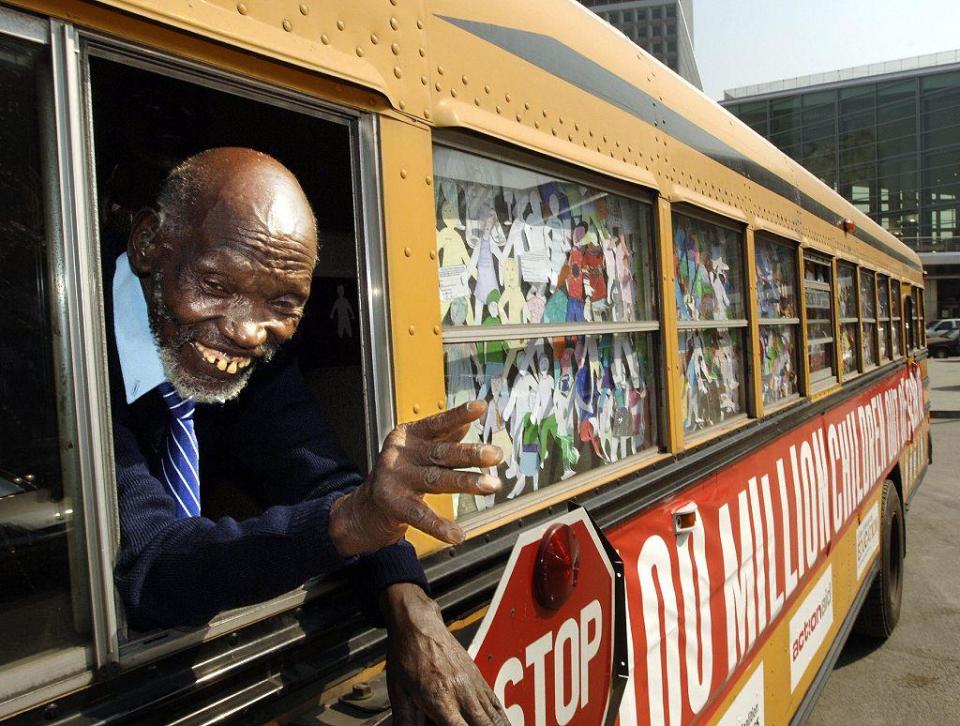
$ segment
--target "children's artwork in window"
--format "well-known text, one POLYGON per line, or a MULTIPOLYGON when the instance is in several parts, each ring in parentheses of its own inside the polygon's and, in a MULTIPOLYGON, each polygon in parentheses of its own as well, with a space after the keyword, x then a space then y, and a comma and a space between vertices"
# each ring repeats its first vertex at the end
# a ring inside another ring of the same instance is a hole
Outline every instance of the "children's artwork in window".
POLYGON ((816 383, 834 378, 834 348, 832 288, 831 283, 832 274, 831 265, 828 260, 804 258, 804 282, 807 322, 808 354, 811 382, 816 383))
POLYGON ((841 262, 838 266, 838 284, 839 314, 841 318, 853 319, 858 317, 858 312, 856 298, 856 293, 855 278, 856 268, 852 265, 841 262))
POLYGON ((694 433, 708 427, 716 425, 744 411, 744 390, 742 385, 742 330, 706 328, 697 330, 680 330, 679 335, 680 362, 683 374, 681 381, 681 397, 685 432, 694 433))
POLYGON ((902 354, 901 337, 900 325, 901 321, 898 319, 894 319, 891 324, 891 343, 892 353, 894 357, 898 357, 902 354))
POLYGON ((877 339, 877 329, 875 323, 864 323, 863 328, 862 350, 863 362, 865 368, 877 365, 876 351, 877 339))
POLYGON ((844 375, 848 375, 857 372, 857 330, 858 324, 854 323, 841 324, 841 368, 844 375))
POLYGON ((455 503, 458 518, 532 492, 607 463, 611 463, 653 447, 657 439, 655 428, 656 394, 652 334, 578 335, 558 338, 445 344, 447 406, 478 398, 489 402, 486 416, 471 427, 465 441, 493 443, 504 451, 504 460, 496 473, 505 481, 501 493, 489 496, 458 496, 455 503))
POLYGON ((891 280, 891 293, 892 317, 901 318, 901 289, 899 281, 895 280, 891 280))
POLYGON ((877 281, 878 293, 878 306, 879 317, 883 319, 890 317, 889 292, 888 279, 884 276, 879 276, 877 281))
POLYGON ((891 356, 888 340, 890 325, 889 321, 879 323, 878 334, 879 357, 881 361, 890 360, 891 356))
POLYGON ((744 319, 741 251, 741 235, 734 230, 681 214, 674 214, 673 228, 674 246, 674 290, 679 320, 697 320, 710 321, 744 319))
POLYGON ((497 300, 502 324, 573 323, 649 320, 657 319, 651 209, 646 203, 445 147, 434 148, 436 221, 442 317, 446 325, 483 325, 490 300, 497 300), (466 316, 452 317, 450 310, 453 300, 467 300, 466 316))
POLYGON ((760 341, 763 402, 769 405, 798 394, 796 360, 796 327, 789 325, 765 325, 760 327, 760 341))
POLYGON ((874 273, 866 270, 861 270, 860 278, 861 286, 861 311, 863 319, 876 319, 875 293, 874 280, 875 278, 874 273))
POLYGON ((799 316, 796 306, 796 261, 794 248, 765 239, 758 239, 756 243, 756 280, 759 315, 763 319, 794 318, 799 316))

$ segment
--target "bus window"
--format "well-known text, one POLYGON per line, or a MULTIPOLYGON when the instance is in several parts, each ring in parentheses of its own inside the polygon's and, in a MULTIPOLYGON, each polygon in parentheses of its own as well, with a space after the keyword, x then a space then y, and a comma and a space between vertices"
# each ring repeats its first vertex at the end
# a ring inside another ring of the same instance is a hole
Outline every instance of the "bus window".
POLYGON ((681 366, 681 397, 684 402, 684 432, 692 435, 721 423, 745 411, 744 360, 746 319, 743 292, 742 254, 743 234, 737 230, 685 214, 673 214, 675 290, 678 314, 678 343, 681 366))
POLYGON ((833 312, 832 264, 830 260, 805 251, 804 256, 804 285, 807 321, 808 353, 811 389, 815 390, 835 382, 837 378, 835 367, 835 346, 833 312))
POLYGON ((871 368, 877 365, 877 320, 875 275, 872 271, 860 269, 860 295, 862 324, 861 328, 862 334, 862 357, 864 370, 871 368))
POLYGON ((797 278, 795 246, 759 236, 756 242, 756 280, 759 312, 762 386, 764 406, 770 406, 793 397, 798 393, 797 354, 799 315, 797 304, 797 278))
POLYGON ((881 363, 891 360, 890 326, 890 301, 889 278, 884 275, 877 275, 878 323, 878 336, 879 358, 881 363))
POLYGON ((902 356, 903 352, 902 344, 901 285, 897 279, 890 280, 891 304, 891 350, 893 358, 898 358, 902 356))
MULTIPOLYGON (((364 350, 367 342, 356 232, 350 126, 342 120, 284 108, 98 57, 89 59, 104 288, 109 299, 119 256, 125 251, 132 218, 140 208, 154 204, 167 173, 179 162, 202 150, 226 146, 251 148, 273 156, 294 174, 308 198, 317 222, 319 249, 310 294, 296 335, 281 351, 295 358, 305 383, 325 414, 324 419, 356 469, 365 473, 369 463, 368 420, 364 350)), ((236 463, 240 460, 219 441, 215 431, 228 424, 229 407, 205 406, 197 409, 203 515, 211 520, 228 516, 238 520, 259 515, 272 505, 289 503, 281 497, 301 497, 266 486, 256 470, 236 463)), ((125 406, 148 429, 151 409, 126 403, 121 394, 112 407, 125 406)), ((110 355, 110 374, 115 382, 122 379, 118 356, 110 355)), ((114 330, 113 320, 107 320, 106 330, 114 330)))
POLYGON ((45 171, 56 164, 45 142, 50 140, 50 73, 48 48, 0 35, 0 230, 0 477, 0 684, 0 702, 8 695, 4 671, 13 663, 89 642, 89 608, 84 561, 79 477, 74 459, 76 437, 68 418, 75 402, 61 386, 70 380, 62 344, 64 332, 56 320, 58 288, 49 256, 54 248, 55 225, 45 171))
POLYGON ((838 271, 838 288, 840 331, 841 373, 846 378, 856 374, 858 370, 858 338, 859 314, 856 297, 856 267, 850 263, 840 262, 837 267, 838 271))
POLYGON ((488 413, 467 433, 467 440, 491 442, 506 454, 499 473, 507 483, 497 497, 457 497, 455 510, 459 518, 657 446, 657 305, 651 205, 580 183, 437 145, 434 150, 438 253, 448 408, 478 398, 488 401, 488 413), (529 335, 530 325, 540 328, 540 336, 529 335))

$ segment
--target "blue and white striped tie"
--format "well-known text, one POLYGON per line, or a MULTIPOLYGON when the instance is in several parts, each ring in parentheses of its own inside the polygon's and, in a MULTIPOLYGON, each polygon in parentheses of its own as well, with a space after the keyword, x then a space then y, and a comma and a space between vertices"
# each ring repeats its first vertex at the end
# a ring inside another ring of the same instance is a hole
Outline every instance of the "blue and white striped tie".
POLYGON ((160 383, 159 389, 170 412, 171 416, 161 455, 161 465, 166 485, 177 504, 176 510, 177 520, 200 516, 199 473, 199 460, 197 439, 194 428, 193 416, 196 404, 193 399, 182 399, 169 382, 160 383))

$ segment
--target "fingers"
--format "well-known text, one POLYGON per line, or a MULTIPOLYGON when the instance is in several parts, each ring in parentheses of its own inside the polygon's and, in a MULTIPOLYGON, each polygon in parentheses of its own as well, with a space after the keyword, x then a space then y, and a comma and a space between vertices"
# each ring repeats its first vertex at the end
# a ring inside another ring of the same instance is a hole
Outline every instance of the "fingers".
POLYGON ((502 461, 503 453, 499 447, 490 445, 478 444, 465 444, 448 441, 439 442, 420 442, 413 446, 417 463, 424 465, 434 465, 449 468, 461 468, 478 467, 485 468, 494 467, 502 461))
POLYGON ((435 538, 450 544, 461 544, 464 539, 464 531, 458 524, 439 516, 424 502, 417 497, 411 497, 404 502, 400 516, 411 526, 435 538))
POLYGON ((427 439, 441 438, 452 432, 468 425, 482 416, 486 410, 486 403, 482 401, 471 401, 449 410, 444 411, 409 424, 407 431, 419 437, 427 439))
POLYGON ((453 470, 437 466, 420 468, 417 473, 422 474, 422 479, 413 485, 415 489, 423 493, 436 494, 448 494, 452 493, 485 495, 494 494, 502 488, 502 481, 497 477, 486 474, 453 470))

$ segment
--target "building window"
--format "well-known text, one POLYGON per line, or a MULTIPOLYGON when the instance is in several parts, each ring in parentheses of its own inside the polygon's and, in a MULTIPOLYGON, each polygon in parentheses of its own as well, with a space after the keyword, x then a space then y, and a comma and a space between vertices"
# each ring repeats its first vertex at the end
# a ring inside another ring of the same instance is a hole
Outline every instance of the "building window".
POLYGON ((655 447, 659 441, 657 425, 658 321, 652 209, 648 203, 567 179, 438 145, 434 150, 435 193, 447 408, 478 398, 489 402, 486 418, 470 428, 465 440, 497 444, 506 454, 499 473, 507 485, 494 497, 459 496, 454 507, 458 518, 655 447), (550 327, 539 336, 529 334, 531 325, 550 327), (610 333, 610 323, 623 323, 610 333))
POLYGON ((889 279, 883 275, 877 275, 878 323, 878 337, 879 359, 881 363, 892 360, 890 338, 890 296, 889 279))
POLYGON ((862 357, 863 366, 864 370, 876 366, 878 362, 877 349, 877 317, 875 273, 865 269, 860 269, 860 294, 862 357))
POLYGON ((857 302, 856 277, 856 266, 841 261, 838 265, 838 290, 840 329, 841 374, 845 377, 855 375, 858 370, 858 342, 859 312, 857 302))
POLYGON ((743 296, 742 254, 743 236, 739 230, 685 214, 673 214, 675 288, 679 334, 678 345, 682 370, 681 395, 685 403, 684 432, 693 434, 721 423, 745 411, 745 398, 743 354, 746 325, 743 296))
POLYGON ((902 334, 901 297, 901 289, 900 282, 894 279, 890 281, 891 287, 891 349, 893 358, 900 358, 903 352, 901 338, 902 334))
POLYGON ((760 237, 756 243, 756 282, 758 301, 763 404, 769 407, 798 394, 797 359, 797 346, 799 323, 799 315, 797 307, 797 275, 795 246, 760 237))
POLYGON ((807 321, 808 355, 811 387, 817 389, 836 381, 833 307, 832 264, 829 259, 805 253, 804 266, 804 283, 807 321))

